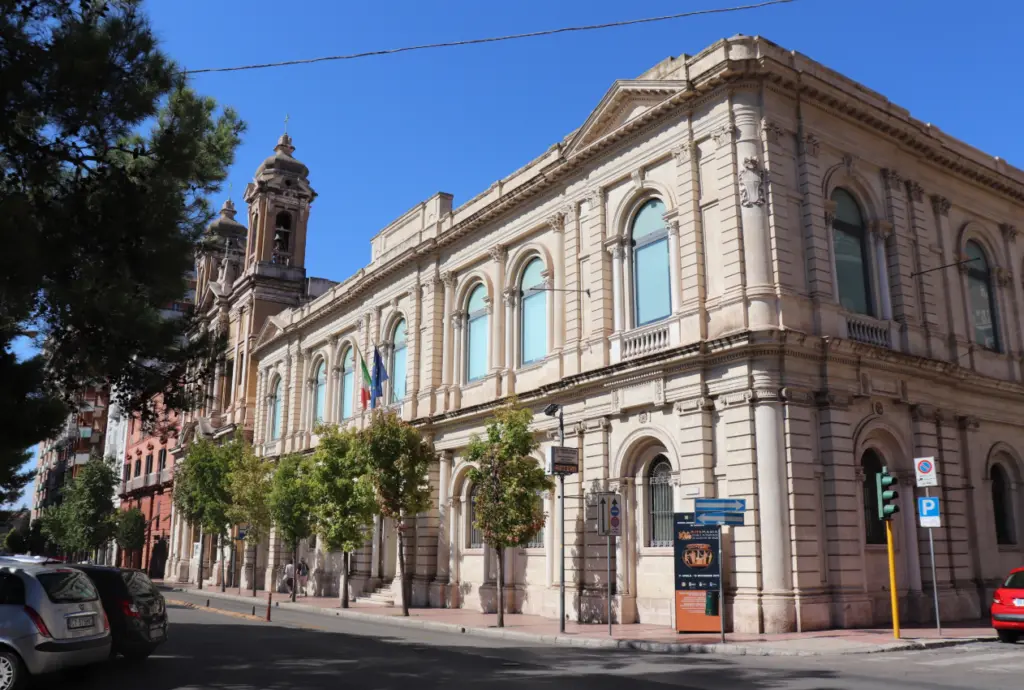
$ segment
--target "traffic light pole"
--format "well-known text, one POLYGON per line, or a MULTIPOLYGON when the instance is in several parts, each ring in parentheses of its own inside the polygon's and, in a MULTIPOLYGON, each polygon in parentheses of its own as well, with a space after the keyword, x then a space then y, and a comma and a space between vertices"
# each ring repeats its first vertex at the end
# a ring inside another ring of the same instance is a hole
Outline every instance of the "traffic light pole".
POLYGON ((890 589, 893 624, 893 634, 896 639, 900 639, 900 626, 895 566, 893 536, 891 520, 885 520, 886 530, 890 589))

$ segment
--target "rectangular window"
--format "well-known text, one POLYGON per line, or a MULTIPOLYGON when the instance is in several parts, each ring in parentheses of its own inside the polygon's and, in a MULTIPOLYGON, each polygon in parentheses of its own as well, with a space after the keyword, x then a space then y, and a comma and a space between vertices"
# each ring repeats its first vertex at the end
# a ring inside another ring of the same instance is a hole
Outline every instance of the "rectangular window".
POLYGON ((403 400, 406 396, 407 358, 407 348, 403 347, 395 351, 392 378, 392 382, 393 392, 392 399, 396 402, 403 400))
POLYGON ((137 459, 135 462, 134 475, 135 477, 139 477, 141 474, 141 459, 137 459))
POLYGON ((865 255, 863 238, 855 233, 846 231, 837 225, 834 228, 834 247, 838 289, 840 304, 846 309, 856 313, 872 315, 867 261, 865 255))
POLYGON ((158 456, 158 468, 160 472, 166 469, 167 452, 166 449, 160 449, 158 456))
POLYGON ((351 417, 353 413, 353 408, 354 388, 355 376, 354 372, 346 372, 344 375, 342 403, 342 418, 347 419, 351 417))
POLYGON ((995 325, 991 309, 992 302, 987 284, 984 280, 974 279, 968 279, 969 301, 971 305, 976 342, 986 349, 996 351, 998 348, 995 325))
POLYGON ((145 459, 145 467, 147 475, 152 473, 153 469, 153 454, 148 454, 145 459))
POLYGON ((636 326, 641 326, 665 318, 671 314, 671 300, 668 243, 666 238, 634 249, 635 259, 634 267, 635 273, 634 277, 636 310, 636 326))
POLYGON ((468 324, 468 334, 467 343, 469 347, 467 362, 467 376, 469 380, 475 380, 484 377, 487 372, 488 325, 489 319, 485 317, 479 317, 470 320, 468 324))
POLYGON ((522 302, 522 363, 526 364, 543 359, 547 352, 547 330, 546 295, 543 291, 526 296, 522 302))

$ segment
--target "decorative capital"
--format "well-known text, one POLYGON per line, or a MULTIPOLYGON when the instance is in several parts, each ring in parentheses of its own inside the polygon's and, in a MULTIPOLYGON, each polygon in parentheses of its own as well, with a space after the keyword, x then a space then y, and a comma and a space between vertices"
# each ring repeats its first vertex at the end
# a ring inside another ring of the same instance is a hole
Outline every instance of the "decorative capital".
POLYGON ((895 170, 887 168, 883 168, 881 171, 882 178, 887 188, 894 191, 899 189, 903 182, 902 176, 895 170))
POLYGON ((823 201, 824 215, 826 224, 829 228, 833 225, 837 208, 837 202, 830 199, 823 201))
POLYGON ((633 185, 635 189, 639 189, 643 187, 644 179, 644 173, 642 169, 638 169, 633 171, 630 176, 633 185))
POLYGON ((1007 287, 1013 281, 1012 270, 1001 267, 996 267, 993 271, 994 278, 1000 287, 1007 287))
POLYGON ((587 193, 587 197, 586 197, 589 209, 592 213, 598 211, 602 206, 604 199, 604 191, 599 188, 592 188, 587 193))
POLYGON ((691 140, 673 149, 671 153, 677 165, 684 165, 688 163, 692 160, 692 156, 695 145, 691 140))
POLYGON ((765 118, 762 118, 761 123, 761 130, 766 141, 770 143, 779 143, 780 139, 789 132, 778 124, 765 118))
POLYGON ((1014 243, 1018 235, 1018 231, 1015 225, 1008 223, 1002 223, 999 227, 1003 235, 1009 242, 1014 243))
POLYGON ((456 310, 451 313, 450 317, 452 326, 457 329, 461 329, 465 316, 465 312, 460 310, 456 310))
POLYGON ((740 194, 740 201, 742 206, 747 207, 762 206, 765 202, 765 195, 763 186, 764 174, 760 161, 755 157, 748 157, 743 160, 743 169, 739 172, 740 194))
POLYGON ((503 292, 503 302, 507 307, 511 307, 515 305, 516 301, 519 291, 516 287, 508 287, 503 292))
POLYGON ((842 162, 847 172, 848 173, 852 173, 855 167, 856 158, 850 153, 844 153, 842 157, 842 162))
POLYGON ((801 142, 804 155, 811 158, 815 158, 818 156, 820 149, 820 142, 817 137, 810 133, 806 133, 803 137, 801 142))
POLYGON ((825 391, 819 391, 814 394, 814 399, 816 404, 819 408, 843 410, 848 409, 851 403, 851 396, 845 392, 824 390, 825 391))
POLYGON ((452 288, 455 286, 456 278, 454 273, 450 271, 445 271, 440 274, 440 279, 443 285, 448 288, 452 288))
POLYGON ((556 233, 560 233, 565 229, 566 215, 563 211, 558 211, 549 216, 547 222, 551 229, 556 233))
POLYGON ((965 252, 960 252, 957 256, 958 269, 960 273, 966 275, 969 270, 969 264, 972 259, 965 252))
POLYGON ((674 238, 678 238, 680 233, 680 223, 677 217, 667 221, 668 232, 670 236, 674 238))
POLYGON ((908 197, 914 202, 922 202, 924 193, 923 187, 916 181, 911 180, 907 180, 906 185, 908 197))
POLYGON ((615 242, 607 247, 613 258, 619 260, 623 258, 625 249, 621 242, 615 242))
POLYGON ((721 147, 728 145, 734 140, 737 132, 735 125, 730 124, 720 128, 711 134, 716 146, 721 147))
POLYGON ((941 216, 948 216, 951 206, 951 202, 946 198, 940 195, 931 195, 931 200, 934 213, 941 216))
POLYGON ((893 223, 887 220, 875 220, 870 223, 870 231, 878 237, 884 240, 893 234, 893 223))
POLYGON ((969 416, 959 416, 957 419, 959 428, 968 431, 978 431, 980 427, 980 423, 977 417, 969 416))
POLYGON ((499 264, 504 263, 507 257, 507 248, 501 245, 497 245, 490 248, 488 252, 492 260, 499 264))
POLYGON ((912 419, 916 421, 927 421, 934 422, 938 420, 940 414, 939 409, 932 405, 920 404, 911 406, 912 419))

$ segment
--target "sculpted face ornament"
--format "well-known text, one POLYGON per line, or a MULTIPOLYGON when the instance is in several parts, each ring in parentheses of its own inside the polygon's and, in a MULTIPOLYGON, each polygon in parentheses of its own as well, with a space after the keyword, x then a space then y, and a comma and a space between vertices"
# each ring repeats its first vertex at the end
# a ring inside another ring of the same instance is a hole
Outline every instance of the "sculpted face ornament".
POLYGON ((739 187, 741 199, 741 205, 745 207, 762 206, 765 201, 763 186, 763 173, 758 158, 744 158, 743 167, 739 174, 739 187))

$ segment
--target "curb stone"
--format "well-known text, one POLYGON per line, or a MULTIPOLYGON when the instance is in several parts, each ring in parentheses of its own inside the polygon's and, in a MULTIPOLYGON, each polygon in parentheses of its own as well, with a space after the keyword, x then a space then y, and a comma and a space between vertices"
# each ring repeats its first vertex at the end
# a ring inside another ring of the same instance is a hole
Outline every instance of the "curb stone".
MULTIPOLYGON (((450 623, 378 615, 343 609, 330 609, 301 603, 275 602, 275 607, 330 617, 347 618, 375 624, 521 641, 537 644, 658 653, 715 654, 733 656, 772 656, 793 657, 877 654, 913 650, 938 649, 994 640, 996 635, 934 640, 914 640, 863 649, 827 651, 787 649, 735 643, 673 643, 644 640, 621 640, 534 634, 493 628, 479 628, 450 623)), ((213 591, 162 585, 162 590, 250 604, 255 602, 259 608, 260 597, 241 596, 213 591)))

